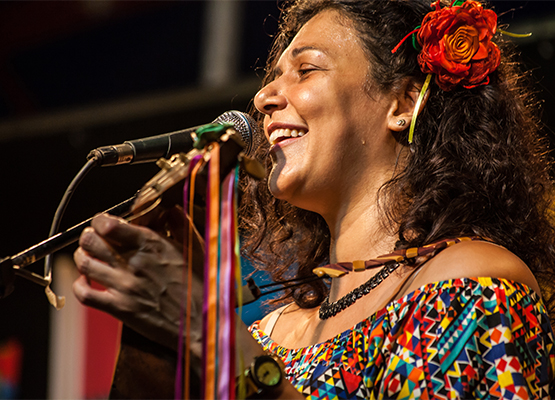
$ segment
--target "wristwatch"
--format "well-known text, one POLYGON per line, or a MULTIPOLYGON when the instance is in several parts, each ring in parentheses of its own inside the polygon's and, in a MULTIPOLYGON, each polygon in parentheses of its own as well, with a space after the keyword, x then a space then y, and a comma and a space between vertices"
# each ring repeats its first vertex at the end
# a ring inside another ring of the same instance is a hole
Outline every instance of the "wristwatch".
POLYGON ((255 357, 251 365, 244 373, 246 384, 246 398, 262 398, 265 396, 276 393, 283 379, 283 371, 284 365, 281 359, 277 356, 273 354, 266 354, 255 357))

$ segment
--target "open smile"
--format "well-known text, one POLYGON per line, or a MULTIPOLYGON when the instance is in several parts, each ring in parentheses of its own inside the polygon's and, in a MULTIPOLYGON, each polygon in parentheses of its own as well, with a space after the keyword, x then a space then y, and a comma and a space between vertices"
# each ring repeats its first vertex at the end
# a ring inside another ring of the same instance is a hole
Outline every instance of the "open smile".
POLYGON ((271 145, 274 145, 286 139, 293 138, 301 137, 305 135, 306 131, 302 129, 291 129, 285 128, 287 129, 275 129, 271 134, 269 140, 271 145))

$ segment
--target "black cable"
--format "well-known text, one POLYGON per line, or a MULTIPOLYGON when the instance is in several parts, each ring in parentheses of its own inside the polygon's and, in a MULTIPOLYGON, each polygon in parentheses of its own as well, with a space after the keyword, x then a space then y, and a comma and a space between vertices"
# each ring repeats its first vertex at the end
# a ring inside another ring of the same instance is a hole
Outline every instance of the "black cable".
MULTIPOLYGON (((58 233, 59 228, 63 215, 76 188, 86 175, 99 161, 97 157, 93 157, 87 161, 87 162, 75 176, 67 188, 59 204, 54 216, 49 233, 49 237, 51 237, 58 233)), ((52 269, 52 254, 45 256, 44 273, 45 276, 49 276, 52 269)))
POLYGON ((307 283, 308 283, 323 279, 327 276, 318 277, 320 276, 309 276, 311 277, 289 279, 284 281, 276 282, 260 286, 257 286, 252 277, 248 279, 246 285, 242 286, 243 300, 243 305, 249 304, 257 300, 262 297, 281 291, 297 287, 307 283), (276 289, 264 292, 260 289, 271 288, 269 287, 282 286, 276 289), (297 283, 288 284, 295 281, 297 283))
POLYGON ((323 278, 324 277, 320 277, 310 276, 309 277, 299 278, 295 278, 283 281, 274 282, 269 284, 259 286, 260 290, 261 289, 274 286, 281 285, 288 283, 297 281, 301 281, 302 283, 306 283, 303 281, 311 281, 323 278))
POLYGON ((260 297, 265 296, 273 293, 292 288, 300 286, 304 284, 323 279, 324 277, 314 276, 316 277, 311 277, 294 279, 287 281, 275 282, 277 283, 261 286, 259 287, 260 289, 271 286, 275 286, 294 281, 298 281, 300 282, 290 285, 284 285, 283 287, 279 288, 266 292, 261 292, 260 297))

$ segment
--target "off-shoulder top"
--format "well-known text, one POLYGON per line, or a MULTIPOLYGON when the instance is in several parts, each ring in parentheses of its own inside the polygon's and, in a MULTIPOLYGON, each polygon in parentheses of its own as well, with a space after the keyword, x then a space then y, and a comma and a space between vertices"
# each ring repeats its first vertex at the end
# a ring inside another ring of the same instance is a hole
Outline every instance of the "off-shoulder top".
POLYGON ((553 332, 547 312, 539 296, 526 285, 502 279, 488 278, 464 278, 429 284, 393 302, 348 330, 324 342, 297 349, 288 349, 280 346, 254 324, 250 328, 252 335, 266 349, 280 356, 286 365, 285 374, 295 387, 309 399, 498 399, 533 399, 555 398, 554 384, 555 352, 553 332))

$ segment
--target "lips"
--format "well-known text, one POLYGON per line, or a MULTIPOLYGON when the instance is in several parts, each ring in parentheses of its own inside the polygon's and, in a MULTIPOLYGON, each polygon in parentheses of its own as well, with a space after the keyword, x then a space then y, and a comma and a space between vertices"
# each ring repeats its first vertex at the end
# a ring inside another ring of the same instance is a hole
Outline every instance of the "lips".
POLYGON ((274 145, 278 143, 283 140, 290 138, 295 138, 304 136, 307 132, 303 129, 297 129, 282 128, 273 130, 269 138, 270 144, 274 145))

